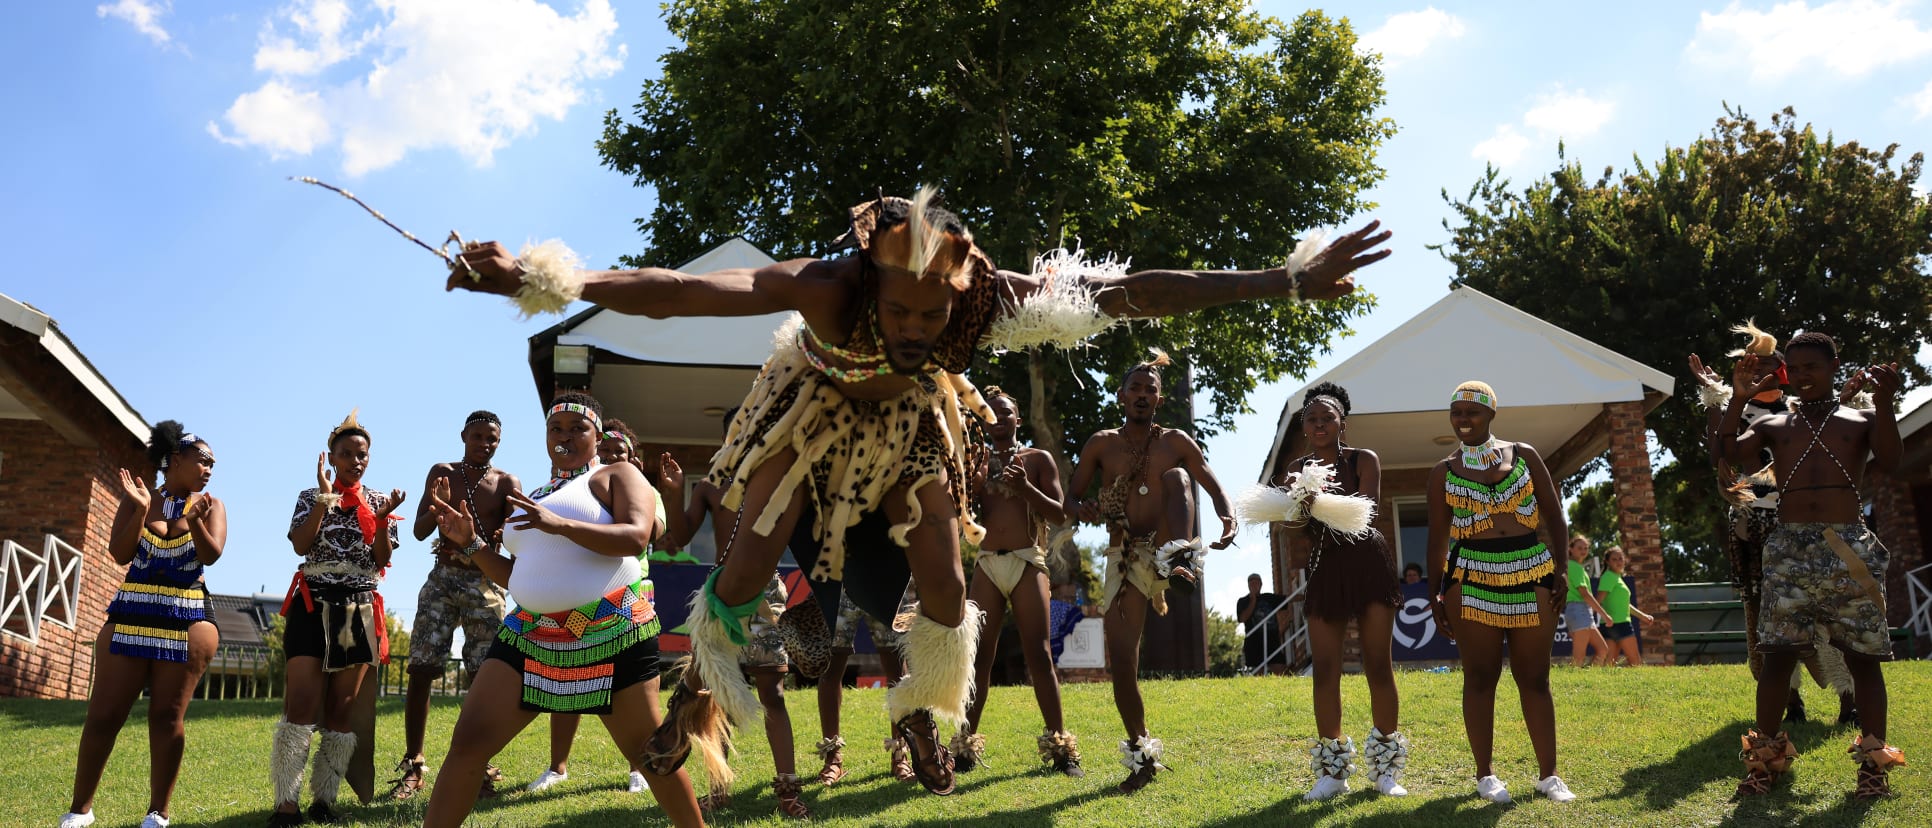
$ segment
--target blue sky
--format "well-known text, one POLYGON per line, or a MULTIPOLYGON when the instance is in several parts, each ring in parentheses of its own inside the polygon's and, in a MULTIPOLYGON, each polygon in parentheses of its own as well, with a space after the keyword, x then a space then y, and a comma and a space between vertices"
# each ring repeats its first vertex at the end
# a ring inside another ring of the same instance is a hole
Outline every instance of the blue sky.
MULTIPOLYGON (((650 211, 651 195, 598 165, 593 145, 606 109, 628 109, 670 42, 654 4, 523 0, 298 0, 287 5, 119 0, 109 4, 19 3, 0 32, 0 96, 9 126, 0 137, 0 210, 17 241, 2 292, 46 311, 145 417, 178 419, 211 441, 220 462, 210 490, 231 504, 230 551, 208 578, 221 593, 283 589, 297 560, 283 536, 295 493, 309 484, 325 432, 355 405, 375 436, 370 483, 419 495, 425 468, 458 455, 455 433, 466 411, 489 407, 507 419, 500 464, 530 480, 546 470, 524 340, 553 320, 522 321, 494 299, 443 295, 438 264, 337 198, 283 179, 308 174, 350 187, 414 233, 522 240, 561 237, 593 263, 639 249, 633 219, 650 211)), ((1462 194, 1490 162, 1524 184, 1554 167, 1557 140, 1588 170, 1625 165, 1706 133, 1727 102, 1763 119, 1784 106, 1843 140, 1902 145, 1903 155, 1932 148, 1932 3, 1903 1, 1570 4, 1330 3, 1386 61, 1387 114, 1401 129, 1377 156, 1387 173, 1373 213, 1395 231, 1395 256, 1362 276, 1382 302, 1319 367, 1332 366, 1442 296, 1453 269, 1424 246, 1443 239, 1441 189, 1462 194)), ((1237 430, 1208 442, 1210 461, 1231 488, 1253 480, 1291 383, 1263 388, 1237 430)), ((1243 547, 1211 559, 1211 603, 1229 611, 1247 572, 1266 569, 1262 534, 1247 532, 1243 547)), ((420 544, 401 550, 384 593, 407 622, 429 560, 420 544)), ((1267 2, 1262 11, 1287 18, 1304 6, 1267 2)))

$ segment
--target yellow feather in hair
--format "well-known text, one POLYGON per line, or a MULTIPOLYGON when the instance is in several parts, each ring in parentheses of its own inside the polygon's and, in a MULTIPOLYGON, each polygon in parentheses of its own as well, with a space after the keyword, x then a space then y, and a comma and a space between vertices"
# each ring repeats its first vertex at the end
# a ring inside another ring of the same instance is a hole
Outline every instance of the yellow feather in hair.
POLYGON ((1745 346, 1728 352, 1727 356, 1732 357, 1755 356, 1769 356, 1777 351, 1777 340, 1775 336, 1756 327, 1753 318, 1742 324, 1733 326, 1731 332, 1747 336, 1750 340, 1745 346))

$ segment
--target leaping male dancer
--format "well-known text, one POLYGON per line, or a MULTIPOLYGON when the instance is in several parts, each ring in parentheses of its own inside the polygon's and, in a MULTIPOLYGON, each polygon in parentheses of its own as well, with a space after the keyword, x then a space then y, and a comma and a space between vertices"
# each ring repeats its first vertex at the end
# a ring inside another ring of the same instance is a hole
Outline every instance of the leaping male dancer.
POLYGON ((737 667, 746 629, 798 521, 809 512, 820 551, 809 572, 817 581, 843 580, 855 603, 876 617, 892 617, 909 576, 915 579, 921 610, 905 636, 911 675, 887 693, 889 714, 911 748, 918 780, 935 794, 953 791, 952 757, 938 741, 935 719, 961 725, 970 693, 980 613, 965 600, 959 538, 980 542, 984 533, 967 506, 969 455, 984 449, 966 435, 966 418, 993 419, 964 372, 979 348, 1021 345, 1020 321, 1063 320, 1067 327, 1118 317, 1164 317, 1249 299, 1335 299, 1353 290, 1353 271, 1388 256, 1378 222, 1344 235, 1318 253, 1306 242, 1286 267, 1249 271, 1153 270, 1121 275, 1032 275, 997 270, 955 215, 931 205, 931 190, 914 199, 882 198, 853 207, 847 241, 857 254, 835 259, 797 259, 760 267, 687 274, 665 269, 585 272, 515 257, 498 243, 478 244, 464 251, 446 286, 516 297, 524 307, 561 307, 578 298, 623 313, 654 317, 755 315, 796 311, 731 426, 710 474, 739 523, 717 569, 692 601, 693 669, 687 670, 665 724, 646 747, 651 773, 674 773, 695 745, 711 754, 723 732, 711 701, 742 726, 757 720, 759 704, 737 667), (1065 315, 1050 311, 1086 302, 1065 315))

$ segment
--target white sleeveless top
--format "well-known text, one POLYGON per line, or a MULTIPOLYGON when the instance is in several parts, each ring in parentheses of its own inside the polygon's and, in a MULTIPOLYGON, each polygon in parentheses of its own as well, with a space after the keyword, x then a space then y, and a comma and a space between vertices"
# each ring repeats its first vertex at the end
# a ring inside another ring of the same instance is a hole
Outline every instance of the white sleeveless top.
MULTIPOLYGON (((565 537, 531 529, 505 529, 502 548, 517 559, 508 588, 520 607, 538 614, 566 611, 603 597, 616 589, 636 582, 643 572, 635 556, 605 556, 584 548, 565 537)), ((588 482, 593 474, 586 473, 543 498, 540 504, 561 518, 608 525, 615 521, 611 513, 594 497, 588 482)), ((511 516, 524 512, 519 507, 511 516)))

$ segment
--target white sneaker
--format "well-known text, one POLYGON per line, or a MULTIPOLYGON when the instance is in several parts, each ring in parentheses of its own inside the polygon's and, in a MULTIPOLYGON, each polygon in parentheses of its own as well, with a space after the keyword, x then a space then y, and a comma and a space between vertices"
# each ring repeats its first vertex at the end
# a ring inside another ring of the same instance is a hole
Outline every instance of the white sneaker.
POLYGON ((627 792, 635 794, 647 791, 650 787, 646 778, 641 772, 633 770, 629 774, 629 780, 627 792))
POLYGON ((1575 795, 1561 778, 1554 774, 1536 783, 1535 789, 1554 802, 1569 802, 1575 799, 1575 795))
POLYGON ((1509 804, 1512 800, 1505 784, 1497 777, 1492 775, 1480 778, 1477 784, 1477 793, 1479 797, 1491 802, 1501 804, 1509 804))
POLYGON ((77 813, 69 812, 62 817, 58 824, 58 828, 86 828, 95 824, 96 818, 91 810, 86 813, 77 813))
POLYGON ((1322 776, 1317 779, 1312 789, 1304 796, 1304 800, 1310 802, 1318 802, 1327 800, 1348 792, 1349 788, 1345 778, 1322 776))
POLYGON ((546 769, 539 777, 527 786, 527 791, 536 792, 545 790, 567 779, 568 773, 560 773, 546 769))
POLYGON ((1376 785, 1377 789, 1382 795, 1398 797, 1405 796, 1409 793, 1397 780, 1394 776, 1385 774, 1378 779, 1376 785))
POLYGON ((141 828, 168 828, 170 820, 166 817, 157 812, 150 811, 139 827, 141 828))

